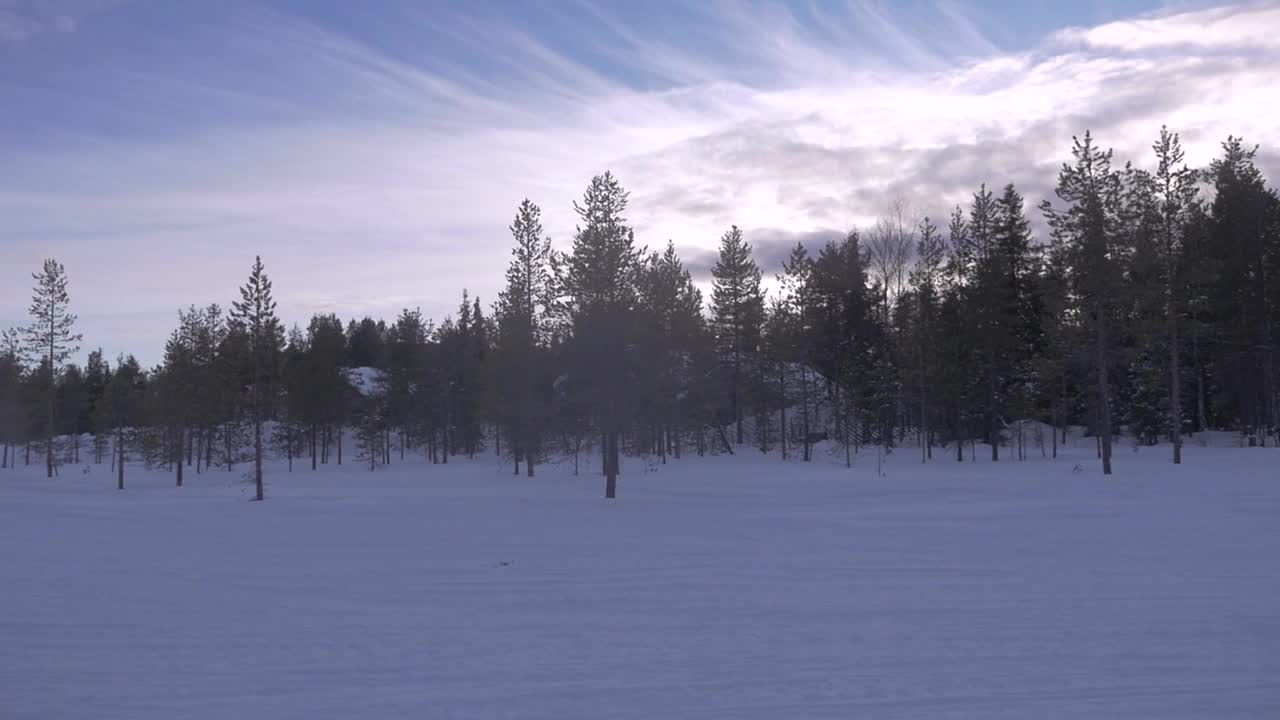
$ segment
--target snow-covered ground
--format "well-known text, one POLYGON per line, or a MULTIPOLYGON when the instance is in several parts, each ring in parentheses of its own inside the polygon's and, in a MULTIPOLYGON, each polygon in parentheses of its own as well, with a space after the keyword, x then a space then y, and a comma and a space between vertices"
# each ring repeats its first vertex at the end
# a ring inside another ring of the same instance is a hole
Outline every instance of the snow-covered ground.
POLYGON ((128 490, 117 493, 108 470, 68 467, 52 482, 33 468, 0 472, 0 717, 7 718, 765 718, 1280 718, 1280 450, 1189 448, 1183 467, 1167 464, 1167 451, 1120 448, 1115 477, 1103 479, 1086 447, 1056 461, 920 464, 913 450, 896 452, 878 478, 873 454, 848 471, 826 454, 811 466, 748 454, 674 462, 652 473, 638 460, 625 465, 618 501, 604 501, 602 478, 547 466, 536 479, 514 477, 492 457, 437 466, 414 462, 371 473, 354 465, 293 473, 271 466, 267 503, 254 503, 239 473, 188 474, 186 488, 172 488, 170 475, 130 470, 128 490))

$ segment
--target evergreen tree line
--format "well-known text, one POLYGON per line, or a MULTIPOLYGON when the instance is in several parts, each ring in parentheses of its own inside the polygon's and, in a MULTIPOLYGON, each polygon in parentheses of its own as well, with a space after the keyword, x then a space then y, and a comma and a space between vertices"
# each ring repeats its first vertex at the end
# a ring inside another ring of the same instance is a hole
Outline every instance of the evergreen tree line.
POLYGON ((870 228, 813 249, 797 243, 768 292, 750 246, 737 226, 722 235, 708 303, 670 242, 659 252, 638 245, 627 218, 628 194, 609 172, 594 178, 574 208, 579 220, 568 252, 557 252, 542 229, 540 208, 526 199, 516 211, 505 287, 488 310, 464 291, 456 314, 438 324, 407 308, 392 323, 322 314, 286 332, 276 314, 271 285, 260 258, 228 311, 216 305, 182 309, 159 366, 144 370, 132 356, 109 361, 95 350, 84 367, 66 362, 78 349, 64 270, 51 259, 37 275, 29 326, 0 337, 0 437, 4 467, 43 459, 52 477, 61 463, 111 463, 121 489, 128 461, 169 468, 180 487, 185 474, 250 468, 259 500, 263 497, 263 456, 286 458, 289 468, 355 461, 373 469, 419 454, 438 464, 488 451, 507 458, 515 473, 531 475, 544 462, 597 463, 613 498, 623 453, 663 462, 687 454, 732 453, 747 445, 808 461, 819 444, 850 462, 861 447, 916 448, 922 457, 1024 459, 1032 446, 1053 456, 1068 426, 1085 426, 1109 474, 1113 443, 1122 431, 1141 444, 1170 441, 1176 464, 1187 432, 1237 430, 1249 444, 1264 445, 1277 433, 1280 406, 1274 339, 1280 332, 1280 201, 1255 164, 1256 149, 1231 136, 1208 168, 1188 168, 1177 135, 1162 128, 1147 165, 1119 165, 1085 133, 1058 174, 1055 197, 1040 206, 1048 237, 1034 238, 1023 197, 1014 185, 979 189, 945 218, 914 218, 900 201, 870 228))

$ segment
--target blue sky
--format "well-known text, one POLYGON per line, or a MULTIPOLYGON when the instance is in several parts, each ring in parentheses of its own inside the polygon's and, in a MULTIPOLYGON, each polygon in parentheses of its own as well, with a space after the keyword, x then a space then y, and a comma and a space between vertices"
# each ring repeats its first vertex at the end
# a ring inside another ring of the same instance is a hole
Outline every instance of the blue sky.
POLYGON ((502 280, 514 207, 526 196, 543 206, 547 231, 563 247, 573 230, 571 204, 594 174, 610 168, 632 192, 631 216, 641 242, 657 247, 672 239, 694 269, 706 268, 718 236, 733 222, 746 229, 767 268, 796 239, 819 240, 874 221, 892 199, 903 199, 916 214, 940 215, 982 183, 1018 182, 1032 204, 1047 193, 1072 136, 1088 127, 1124 159, 1147 163, 1150 143, 1163 122, 1182 132, 1193 163, 1205 162, 1229 132, 1264 145, 1263 162, 1273 168, 1280 127, 1266 108, 1280 77, 1280 8, 1274 3, 858 1, 726 2, 444 2, 0 0, 0 325, 22 323, 32 272, 47 255, 66 263, 86 345, 155 360, 181 306, 230 301, 256 253, 267 263, 286 322, 303 322, 315 311, 390 317, 407 305, 440 317, 454 309, 463 286, 491 301, 502 280))

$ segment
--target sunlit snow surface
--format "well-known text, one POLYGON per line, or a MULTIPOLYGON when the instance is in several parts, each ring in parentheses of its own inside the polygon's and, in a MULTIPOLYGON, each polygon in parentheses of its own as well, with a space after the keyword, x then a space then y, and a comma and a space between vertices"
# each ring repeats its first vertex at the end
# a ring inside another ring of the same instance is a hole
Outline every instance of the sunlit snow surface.
POLYGON ((864 452, 851 471, 825 452, 810 466, 742 452, 733 457, 686 458, 649 472, 644 461, 627 461, 617 501, 605 501, 598 473, 573 477, 569 465, 542 467, 537 478, 516 477, 492 455, 433 467, 417 459, 371 473, 355 464, 286 473, 281 462, 270 465, 265 503, 252 503, 240 471, 188 475, 181 490, 163 473, 130 468, 127 491, 117 492, 107 468, 66 467, 52 482, 35 466, 0 472, 0 718, 644 718, 1280 718, 1280 450, 1188 448, 1183 467, 1168 464, 1167 451, 1120 448, 1112 478, 1101 478, 1091 451, 1083 447, 1056 461, 956 463, 941 456, 922 468, 916 450, 899 449, 878 478, 875 455, 864 452))

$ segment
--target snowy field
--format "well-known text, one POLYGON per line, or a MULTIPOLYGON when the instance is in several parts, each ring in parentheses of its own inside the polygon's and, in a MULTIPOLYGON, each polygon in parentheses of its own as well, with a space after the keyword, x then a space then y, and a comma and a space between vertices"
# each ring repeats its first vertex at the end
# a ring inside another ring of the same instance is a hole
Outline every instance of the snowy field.
POLYGON ((35 467, 0 473, 0 718, 400 718, 1018 718, 1280 718, 1280 450, 1188 448, 1184 467, 1168 465, 1167 450, 1120 450, 1114 478, 1103 479, 1086 449, 1054 462, 919 463, 914 450, 898 451, 878 478, 873 454, 848 471, 829 456, 810 466, 751 456, 686 459, 649 473, 639 460, 625 465, 617 502, 604 501, 602 478, 546 467, 537 479, 515 478, 492 457, 434 467, 417 462, 371 473, 353 466, 287 473, 272 465, 266 503, 253 503, 239 472, 187 476, 188 488, 174 489, 169 475, 131 469, 127 491, 117 492, 107 469, 64 468, 62 478, 46 481, 35 467))

